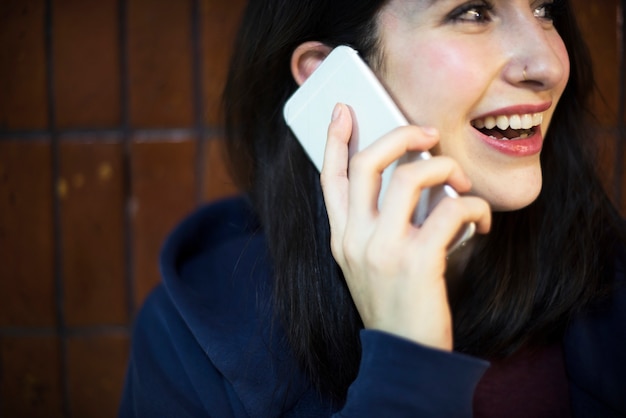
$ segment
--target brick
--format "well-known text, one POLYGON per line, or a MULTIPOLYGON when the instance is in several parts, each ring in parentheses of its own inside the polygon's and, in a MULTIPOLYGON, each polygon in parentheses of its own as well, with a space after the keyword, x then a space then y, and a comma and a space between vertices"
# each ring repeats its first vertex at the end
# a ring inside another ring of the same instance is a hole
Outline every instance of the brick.
POLYGON ((124 147, 118 138, 91 138, 64 140, 60 142, 60 174, 59 185, 62 233, 62 268, 64 280, 64 303, 67 326, 82 326, 112 324, 122 325, 128 320, 125 269, 124 219, 125 207, 123 161, 124 147))
POLYGON ((159 128, 188 127, 193 124, 193 104, 191 14, 191 0, 130 0, 129 5, 129 57, 131 125, 136 128, 159 128))
POLYGON ((0 213, 0 327, 46 327, 55 325, 55 298, 53 200, 51 164, 51 148, 48 140, 2 140, 0 144, 0 213))
POLYGON ((187 214, 193 210, 196 204, 196 178, 195 174, 196 158, 196 144, 194 138, 183 135, 181 138, 165 137, 143 140, 137 137, 133 140, 131 148, 132 162, 132 201, 131 205, 133 236, 133 262, 135 275, 136 303, 140 304, 148 293, 159 281, 158 257, 165 238, 176 224, 187 214))
POLYGON ((120 68, 118 0, 66 0, 53 2, 54 54, 55 94, 57 125, 61 129, 74 128, 109 128, 118 126, 121 120, 120 99, 120 68))
POLYGON ((204 149, 203 196, 204 201, 211 201, 236 194, 239 191, 228 172, 223 154, 224 150, 224 143, 222 139, 217 139, 208 140, 204 149))
POLYGON ((57 337, 37 336, 31 337, 0 337, 0 361, 2 373, 0 373, 2 400, 0 404, 0 416, 7 417, 33 418, 38 417, 50 418, 63 416, 62 403, 62 392, 59 344, 57 337))
POLYGON ((67 347, 68 355, 68 362, 67 377, 68 381, 70 410, 73 416, 80 417, 101 418, 117 416, 118 409, 123 386, 129 347, 129 339, 125 334, 110 334, 87 337, 73 337, 69 339, 67 347))
POLYGON ((34 130, 47 128, 48 122, 46 60, 44 28, 44 0, 0 0, 0 64, 0 125, 0 129, 13 130, 34 130))
POLYGON ((204 123, 209 126, 216 126, 221 124, 219 117, 219 110, 221 95, 225 81, 236 32, 246 2, 242 0, 232 0, 227 2, 208 0, 200 0, 200 10, 202 34, 201 42, 202 48, 202 66, 204 109, 204 123))
POLYGON ((573 6, 584 37, 589 46, 592 58, 598 88, 593 97, 592 108, 599 123, 605 126, 615 126, 617 113, 619 76, 618 71, 619 55, 617 33, 618 35, 618 21, 617 16, 618 0, 606 0, 602 2, 592 2, 584 0, 573 0, 573 6))

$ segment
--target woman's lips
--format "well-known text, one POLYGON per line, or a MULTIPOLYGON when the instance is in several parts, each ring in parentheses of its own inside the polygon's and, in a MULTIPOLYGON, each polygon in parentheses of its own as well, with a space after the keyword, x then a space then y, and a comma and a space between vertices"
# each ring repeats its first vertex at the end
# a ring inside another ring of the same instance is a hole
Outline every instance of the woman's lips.
POLYGON ((507 138, 500 139, 487 135, 475 128, 473 128, 476 133, 481 140, 491 147, 500 152, 507 155, 520 157, 534 155, 541 151, 543 143, 543 136, 541 126, 535 126, 528 137, 524 138, 506 139, 507 138))

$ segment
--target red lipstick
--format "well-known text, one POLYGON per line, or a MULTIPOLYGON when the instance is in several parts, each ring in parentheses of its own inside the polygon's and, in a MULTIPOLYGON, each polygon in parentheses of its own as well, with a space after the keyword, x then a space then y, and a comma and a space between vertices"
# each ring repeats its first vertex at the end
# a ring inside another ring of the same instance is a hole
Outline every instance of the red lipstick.
POLYGON ((536 126, 533 130, 532 135, 526 138, 520 139, 513 139, 509 140, 503 139, 498 139, 484 134, 480 131, 476 129, 475 130, 481 140, 491 147, 500 152, 512 156, 516 156, 520 157, 534 155, 541 151, 543 143, 543 136, 541 126, 536 126))

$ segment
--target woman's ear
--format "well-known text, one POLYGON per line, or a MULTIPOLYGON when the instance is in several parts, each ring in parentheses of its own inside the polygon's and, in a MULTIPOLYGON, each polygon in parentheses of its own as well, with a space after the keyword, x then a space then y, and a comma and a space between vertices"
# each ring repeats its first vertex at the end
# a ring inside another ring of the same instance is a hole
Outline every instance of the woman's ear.
POLYGON ((326 57, 331 52, 332 48, 320 42, 310 41, 298 46, 293 52, 291 60, 291 71, 295 81, 300 85, 306 80, 326 57))

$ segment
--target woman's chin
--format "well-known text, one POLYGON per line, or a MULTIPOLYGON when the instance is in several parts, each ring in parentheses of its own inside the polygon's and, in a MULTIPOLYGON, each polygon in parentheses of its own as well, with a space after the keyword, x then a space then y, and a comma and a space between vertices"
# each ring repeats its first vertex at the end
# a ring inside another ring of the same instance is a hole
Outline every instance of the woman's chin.
POLYGON ((492 211, 497 212, 515 211, 526 207, 533 203, 538 197, 542 188, 542 170, 538 164, 524 167, 522 169, 494 170, 486 170, 474 176, 470 175, 473 185, 472 194, 482 198, 490 204, 492 211))
POLYGON ((538 197, 541 191, 541 181, 535 182, 522 183, 526 186, 519 186, 515 187, 507 186, 494 187, 482 190, 476 187, 472 190, 472 194, 480 197, 484 199, 490 204, 492 211, 499 212, 515 211, 526 207, 533 203, 538 197))
POLYGON ((511 190, 505 195, 501 195, 497 198, 487 199, 490 203, 493 212, 508 212, 522 209, 533 203, 539 195, 541 188, 537 188, 536 191, 529 191, 525 193, 511 193, 511 190))

